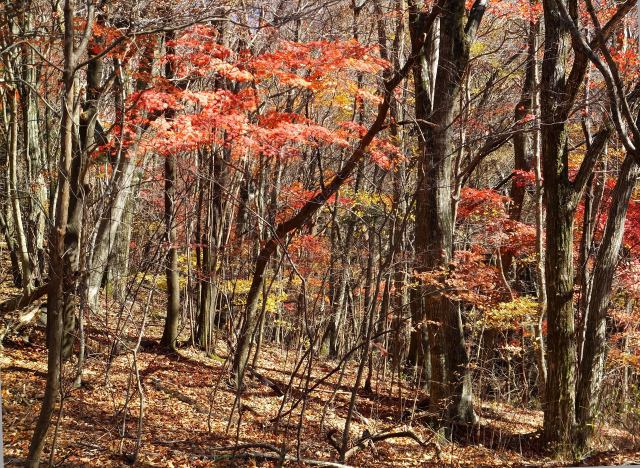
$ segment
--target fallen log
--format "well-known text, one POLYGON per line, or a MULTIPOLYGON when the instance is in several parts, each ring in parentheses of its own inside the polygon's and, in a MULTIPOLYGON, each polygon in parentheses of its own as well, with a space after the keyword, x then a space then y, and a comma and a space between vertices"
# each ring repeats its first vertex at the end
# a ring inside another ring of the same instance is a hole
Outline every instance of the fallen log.
POLYGON ((274 382, 263 375, 259 373, 254 369, 252 367, 248 367, 248 371, 251 376, 255 378, 261 383, 271 388, 275 392, 277 396, 282 396, 286 393, 280 388, 280 386, 274 382))
POLYGON ((0 304, 0 313, 5 314, 3 313, 13 312, 26 307, 47 294, 48 288, 48 284, 45 284, 35 289, 26 295, 16 296, 1 303, 0 304))

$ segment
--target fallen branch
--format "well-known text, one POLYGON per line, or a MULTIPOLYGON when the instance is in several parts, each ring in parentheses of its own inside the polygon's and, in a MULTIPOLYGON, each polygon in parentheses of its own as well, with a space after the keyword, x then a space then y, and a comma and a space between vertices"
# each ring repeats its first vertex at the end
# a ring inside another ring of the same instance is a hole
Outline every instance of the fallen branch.
MULTIPOLYGON (((441 449, 438 443, 432 440, 436 434, 434 431, 424 442, 412 429, 407 428, 402 430, 381 432, 376 434, 371 434, 366 431, 363 435, 344 455, 344 460, 347 460, 353 456, 359 451, 366 449, 367 447, 371 447, 375 450, 374 443, 394 438, 410 438, 424 448, 434 448, 437 458, 441 459, 441 449)), ((341 445, 333 437, 337 432, 336 428, 326 434, 330 444, 340 452, 341 445)))
POLYGON ((23 308, 27 307, 35 301, 47 294, 48 288, 48 283, 35 289, 26 295, 16 296, 1 303, 0 304, 0 313, 4 313, 16 311, 23 308))
POLYGON ((183 394, 177 390, 169 387, 163 384, 158 378, 153 377, 149 380, 155 389, 163 392, 175 398, 184 403, 191 405, 198 413, 203 414, 208 414, 208 408, 201 404, 196 400, 188 396, 183 394))
POLYGON ((248 367, 247 369, 250 375, 257 379, 261 383, 269 387, 275 392, 277 396, 283 396, 284 392, 279 386, 279 385, 274 382, 258 372, 254 369, 252 367, 248 367))
POLYGON ((334 462, 319 460, 300 458, 291 455, 287 455, 283 450, 271 444, 263 443, 249 443, 223 447, 215 447, 211 450, 218 451, 225 451, 236 452, 240 450, 255 449, 262 449, 275 453, 265 453, 261 452, 247 451, 240 453, 234 453, 213 457, 213 461, 220 461, 241 458, 245 459, 272 460, 281 462, 285 461, 298 462, 306 465, 333 468, 352 468, 348 465, 334 462))
POLYGON ((16 334, 29 325, 37 316, 40 309, 39 307, 35 307, 30 310, 20 315, 15 319, 7 322, 5 327, 0 333, 0 343, 8 335, 16 334))

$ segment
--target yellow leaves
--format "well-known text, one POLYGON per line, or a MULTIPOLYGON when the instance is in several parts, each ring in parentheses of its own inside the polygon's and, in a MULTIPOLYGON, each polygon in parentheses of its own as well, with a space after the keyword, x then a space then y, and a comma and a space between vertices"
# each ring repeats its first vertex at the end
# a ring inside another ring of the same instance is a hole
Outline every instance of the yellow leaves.
POLYGON ((338 115, 337 120, 343 120, 348 119, 354 110, 354 106, 358 101, 368 102, 376 106, 381 100, 375 87, 367 87, 355 81, 343 78, 336 80, 326 80, 322 83, 322 87, 315 90, 314 101, 316 105, 338 108, 338 115))
MULTIPOLYGON (((246 304, 246 296, 250 290, 251 280, 247 279, 235 279, 225 281, 221 284, 222 291, 230 295, 234 295, 234 305, 242 306, 242 305, 246 304)), ((267 296, 265 308, 266 312, 274 313, 277 312, 281 304, 287 299, 288 295, 283 290, 279 282, 274 282, 271 287, 271 293, 267 296)), ((259 298, 258 308, 262 309, 262 294, 259 298)))
POLYGON ((474 41, 471 46, 470 49, 470 56, 474 57, 479 55, 483 53, 486 49, 486 44, 482 42, 478 41, 474 41))
POLYGON ((342 189, 342 197, 351 201, 352 209, 353 213, 360 217, 377 212, 384 212, 391 209, 393 203, 392 199, 389 195, 361 190, 355 192, 349 187, 342 189))
POLYGON ((529 297, 518 297, 512 301, 500 303, 496 306, 487 310, 484 319, 485 325, 491 328, 507 329, 513 327, 514 322, 521 324, 530 320, 538 314, 538 302, 529 297))
POLYGON ((353 97, 345 92, 340 92, 333 95, 332 103, 348 111, 351 111, 353 106, 354 101, 353 97))

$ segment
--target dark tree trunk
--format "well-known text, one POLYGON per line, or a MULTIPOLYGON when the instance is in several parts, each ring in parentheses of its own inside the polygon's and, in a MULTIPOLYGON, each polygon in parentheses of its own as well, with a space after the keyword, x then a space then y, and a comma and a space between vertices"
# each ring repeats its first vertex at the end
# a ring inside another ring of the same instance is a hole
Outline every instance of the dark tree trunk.
MULTIPOLYGON (((534 113, 534 94, 536 90, 537 61, 536 56, 538 43, 537 39, 539 26, 537 22, 531 22, 529 29, 527 56, 524 79, 522 87, 521 97, 515 108, 514 115, 518 131, 513 135, 514 159, 514 170, 532 171, 534 162, 533 145, 533 140, 536 136, 532 130, 534 119, 526 119, 534 113)), ((527 187, 516 180, 512 182, 510 197, 512 201, 509 214, 511 219, 521 221, 524 200, 527 187)), ((511 262, 505 256, 504 261, 506 271, 511 262)))
MULTIPOLYGON (((476 1, 466 22, 465 2, 460 0, 446 0, 441 4, 439 60, 432 104, 426 79, 428 75, 427 62, 423 49, 414 69, 416 112, 419 128, 421 156, 418 171, 418 186, 416 194, 416 271, 431 273, 446 271, 453 257, 453 230, 454 224, 452 198, 452 128, 454 112, 464 73, 468 64, 470 44, 474 37, 484 12, 486 2, 476 1)), ((471 383, 462 320, 462 306, 446 297, 434 287, 423 287, 424 309, 423 315, 428 324, 431 369, 430 392, 430 404, 432 411, 448 419, 474 424, 476 418, 473 408, 471 383)), ((413 51, 419 53, 419 38, 430 34, 423 21, 423 15, 414 4, 410 22, 413 51)))
POLYGON ((602 238, 593 271, 593 282, 587 317, 583 356, 580 363, 577 389, 576 412, 578 428, 578 444, 583 448, 587 447, 594 432, 601 385, 604 374, 606 351, 606 319, 610 300, 612 283, 622 244, 625 227, 625 221, 630 199, 640 173, 640 167, 630 154, 624 160, 613 194, 604 234, 602 238))
POLYGON ((565 69, 570 51, 570 29, 561 16, 561 8, 577 16, 577 2, 570 0, 568 9, 563 0, 544 0, 545 42, 541 81, 541 111, 542 159, 544 198, 547 216, 546 223, 546 250, 545 267, 548 327, 547 348, 548 375, 545 395, 543 436, 546 442, 553 443, 556 451, 565 452, 572 450, 573 431, 575 423, 575 389, 577 358, 573 301, 574 279, 573 254, 573 220, 576 208, 597 161, 605 146, 611 132, 607 127, 596 134, 573 181, 569 177, 569 154, 566 124, 586 73, 588 62, 586 55, 576 50, 570 73, 565 69))
POLYGON ((175 204, 177 176, 175 155, 167 155, 165 158, 165 195, 164 214, 166 234, 167 250, 167 254, 165 262, 165 270, 167 285, 167 312, 163 334, 161 340, 161 345, 171 349, 175 349, 178 335, 178 327, 180 315, 180 296, 178 266, 178 250, 176 245, 177 231, 174 220, 175 216, 175 204))

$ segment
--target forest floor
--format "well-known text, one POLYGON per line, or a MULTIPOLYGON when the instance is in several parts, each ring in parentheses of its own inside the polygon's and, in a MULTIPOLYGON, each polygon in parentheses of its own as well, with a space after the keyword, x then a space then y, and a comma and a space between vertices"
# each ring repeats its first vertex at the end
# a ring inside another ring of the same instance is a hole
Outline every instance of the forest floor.
MULTIPOLYGON (((236 414, 228 424, 236 393, 228 383, 226 352, 220 343, 218 352, 222 357, 211 357, 186 345, 174 353, 163 353, 155 344, 161 332, 161 316, 148 317, 145 335, 135 356, 126 346, 136 347, 140 324, 128 327, 126 343, 107 365, 111 339, 118 321, 112 320, 100 327, 89 323, 87 330, 89 352, 81 388, 65 386, 62 411, 54 414, 55 431, 50 431, 47 448, 56 433, 54 463, 58 466, 128 466, 139 438, 140 447, 136 466, 276 466, 276 461, 238 456, 250 452, 275 456, 266 443, 285 450, 289 457, 296 457, 296 441, 301 440, 300 456, 305 459, 337 462, 338 454, 326 436, 334 429, 340 438, 351 395, 350 389, 355 379, 356 363, 349 364, 340 384, 340 372, 336 372, 309 394, 304 410, 302 431, 297 433, 302 404, 277 424, 273 421, 283 401, 279 391, 287 389, 290 374, 299 358, 295 351, 286 352, 275 346, 265 346, 254 374, 242 396, 242 416, 239 432, 236 414), (137 391, 136 368, 143 393, 143 417, 139 426, 140 395, 137 391), (239 444, 257 444, 235 452, 229 448, 239 444)), ((366 429, 371 433, 400 430, 410 425, 420 439, 438 443, 440 455, 432 445, 422 446, 411 438, 392 438, 364 448, 346 462, 352 466, 569 466, 577 464, 551 459, 540 446, 538 436, 542 421, 542 412, 489 402, 477 406, 481 424, 450 441, 440 433, 434 434, 420 419, 419 403, 427 396, 407 385, 389 391, 390 376, 374 376, 372 393, 360 390, 357 401, 358 416, 352 423, 352 438, 357 440, 366 429)), ((44 391, 46 370, 46 348, 44 344, 44 326, 40 323, 25 333, 5 338, 0 361, 1 369, 5 460, 8 466, 17 466, 24 462, 44 391)), ((626 432, 610 427, 600 429, 599 449, 580 465, 622 464, 640 461, 637 440, 626 432)), ((312 367, 310 386, 339 365, 337 361, 317 360, 312 367)), ((285 410, 302 395, 306 380, 304 365, 285 404, 285 410)), ((65 371, 67 381, 72 381, 74 368, 71 364, 65 371)), ((305 464, 288 461, 286 466, 301 466, 305 464)))

